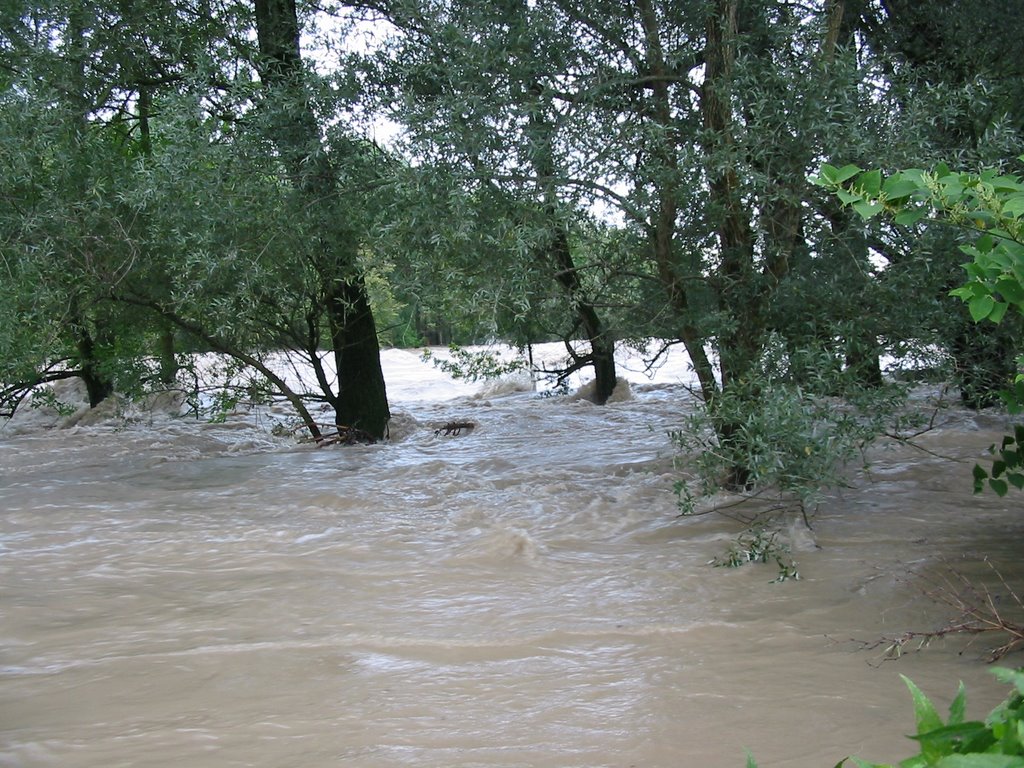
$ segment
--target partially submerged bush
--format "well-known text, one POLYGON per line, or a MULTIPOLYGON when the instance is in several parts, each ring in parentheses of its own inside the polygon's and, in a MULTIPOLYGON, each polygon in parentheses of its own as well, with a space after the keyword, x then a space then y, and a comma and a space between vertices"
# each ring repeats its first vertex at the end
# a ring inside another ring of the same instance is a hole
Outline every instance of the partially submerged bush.
POLYGON ((670 434, 673 441, 680 450, 693 479, 680 481, 675 485, 683 515, 698 514, 698 500, 724 490, 754 492, 772 489, 788 501, 787 507, 797 509, 806 517, 823 491, 845 485, 845 468, 850 461, 862 455, 867 446, 882 434, 896 434, 905 426, 908 416, 900 411, 906 393, 895 386, 852 392, 842 400, 818 396, 796 384, 768 381, 745 387, 735 386, 723 393, 714 408, 705 408, 691 415, 683 428, 670 434), (730 472, 736 465, 745 468, 746 488, 729 488, 730 472), (730 441, 722 441, 715 421, 738 425, 730 441))

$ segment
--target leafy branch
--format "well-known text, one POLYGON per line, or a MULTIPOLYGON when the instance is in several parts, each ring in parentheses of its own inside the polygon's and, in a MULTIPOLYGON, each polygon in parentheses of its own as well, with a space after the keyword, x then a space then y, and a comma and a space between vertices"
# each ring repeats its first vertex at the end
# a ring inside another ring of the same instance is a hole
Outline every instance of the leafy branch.
MULTIPOLYGON (((1024 181, 1017 175, 999 173, 995 168, 975 173, 953 172, 944 164, 930 172, 919 169, 900 170, 886 177, 879 169, 866 171, 853 164, 841 167, 823 164, 813 182, 829 190, 866 220, 884 213, 898 226, 913 226, 923 221, 943 223, 970 234, 974 241, 959 247, 972 260, 962 265, 967 277, 963 284, 949 292, 964 301, 974 321, 1000 323, 1011 308, 1024 316, 1024 181)), ((1024 428, 1017 426, 1012 434, 1004 436, 999 450, 993 445, 989 452, 996 456, 990 469, 975 465, 973 472, 975 492, 981 492, 986 485, 999 496, 1005 495, 1011 485, 1020 490, 1024 489, 1024 428)), ((1012 415, 1024 412, 1024 373, 1019 373, 1000 395, 1012 415)))

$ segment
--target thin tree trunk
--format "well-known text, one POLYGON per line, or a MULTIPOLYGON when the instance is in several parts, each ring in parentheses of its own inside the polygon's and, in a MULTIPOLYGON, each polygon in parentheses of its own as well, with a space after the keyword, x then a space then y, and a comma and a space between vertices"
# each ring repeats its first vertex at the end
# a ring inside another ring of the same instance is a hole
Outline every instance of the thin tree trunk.
POLYGON ((603 325, 593 305, 586 299, 571 255, 567 233, 563 229, 559 229, 549 247, 549 257, 557 271, 555 275, 557 281, 562 287, 582 328, 590 346, 590 361, 595 374, 594 401, 600 405, 605 404, 613 393, 617 383, 616 363, 614 357, 614 341, 603 325))
POLYGON ((707 338, 690 319, 692 312, 686 287, 677 271, 673 246, 678 212, 679 177, 677 149, 671 138, 673 134, 669 76, 660 39, 660 30, 656 13, 649 0, 636 0, 645 35, 646 65, 651 77, 651 116, 660 129, 661 141, 654 147, 664 173, 657 181, 657 207, 653 214, 650 232, 651 247, 659 281, 666 293, 668 303, 677 317, 681 319, 680 336, 697 374, 702 396, 708 408, 712 408, 720 391, 713 366, 705 350, 707 338))
MULTIPOLYGON (((614 358, 614 341, 601 322, 596 309, 587 297, 572 256, 568 233, 564 224, 559 221, 555 193, 549 181, 555 174, 555 163, 553 155, 553 127, 541 116, 541 111, 547 104, 539 103, 531 113, 529 121, 530 131, 535 143, 533 165, 542 186, 541 193, 544 199, 544 210, 552 228, 543 257, 554 271, 554 278, 565 294, 579 325, 583 330, 591 349, 589 358, 595 373, 595 402, 600 405, 605 404, 615 389, 617 382, 616 366, 614 358)), ((530 94, 540 102, 544 93, 538 81, 531 83, 530 94)))
POLYGON ((202 341, 212 350, 231 357, 261 373, 294 408, 313 439, 319 441, 322 437, 321 430, 306 407, 301 396, 289 387, 286 381, 256 357, 226 343, 209 333, 199 325, 179 316, 172 310, 151 299, 141 299, 128 294, 114 296, 115 300, 131 305, 145 308, 153 312, 164 320, 202 341))

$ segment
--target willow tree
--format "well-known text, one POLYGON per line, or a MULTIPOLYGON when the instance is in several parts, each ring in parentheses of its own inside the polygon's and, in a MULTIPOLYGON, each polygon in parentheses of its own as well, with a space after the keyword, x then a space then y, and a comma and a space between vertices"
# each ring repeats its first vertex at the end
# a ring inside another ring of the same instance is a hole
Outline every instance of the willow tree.
MULTIPOLYGON (((306 72, 299 52, 299 27, 294 4, 260 3, 256 8, 231 1, 152 7, 112 2, 76 2, 58 6, 25 3, 4 39, 3 152, 19 172, 3 180, 11 205, 0 216, 12 278, 4 284, 4 311, 31 305, 38 325, 3 339, 20 365, 3 376, 11 405, 33 384, 57 376, 107 374, 121 387, 125 370, 149 367, 158 333, 161 386, 167 386, 174 371, 169 329, 195 347, 215 350, 254 370, 293 403, 314 437, 321 431, 304 403, 323 401, 333 410, 335 424, 374 439, 386 433, 388 410, 374 323, 362 277, 360 259, 367 218, 363 198, 343 191, 339 168, 362 184, 375 160, 358 141, 337 127, 329 152, 322 126, 328 115, 314 112, 316 80, 306 72), (272 366, 269 355, 283 348, 297 350, 316 372, 310 390, 294 390, 272 366), (331 350, 338 377, 323 362, 324 347, 331 350), (35 131, 18 111, 43 119, 35 131), (48 345, 28 344, 35 337, 51 339, 48 345), (31 282, 41 268, 45 280, 31 282)), ((337 121, 339 105, 333 100, 329 119, 337 121)))
POLYGON ((458 200, 462 224, 449 229, 451 214, 434 215, 431 207, 447 204, 443 198, 406 196, 395 217, 415 220, 414 227, 439 245, 421 279, 437 274, 480 272, 477 291, 492 297, 491 307, 504 307, 513 319, 498 330, 517 342, 530 342, 532 334, 564 338, 571 361, 557 373, 562 377, 588 366, 595 372, 594 400, 603 404, 616 388, 615 333, 603 319, 599 305, 603 288, 581 227, 585 199, 562 181, 573 172, 577 125, 572 111, 551 89, 561 71, 571 68, 572 40, 558 38, 544 9, 527 3, 422 2, 398 0, 363 4, 385 14, 398 32, 381 52, 373 78, 378 87, 377 103, 405 127, 408 154, 425 160, 423 175, 448 179, 447 205, 458 200), (470 218, 481 224, 469 239, 470 218), (490 262, 486 270, 477 270, 484 253, 490 262), (583 352, 569 342, 581 339, 587 344, 583 352))
POLYGON ((384 436, 390 416, 380 358, 376 326, 358 259, 360 242, 356 234, 348 225, 346 213, 339 205, 338 187, 340 182, 336 161, 325 153, 301 54, 299 21, 294 0, 255 0, 255 15, 260 54, 258 66, 271 110, 270 133, 291 180, 317 219, 319 234, 312 266, 320 281, 338 379, 338 391, 330 397, 338 429, 357 429, 376 439, 384 436))
POLYGON ((111 212, 119 205, 115 193, 131 160, 126 137, 120 132, 125 62, 132 58, 126 42, 97 51, 110 42, 111 7, 105 3, 71 3, 61 7, 27 3, 5 22, 0 38, 2 134, 0 148, 7 169, 3 181, 4 210, 0 220, 5 248, 4 304, 18 308, 23 320, 5 327, 4 384, 5 408, 12 410, 33 385, 72 376, 83 379, 90 404, 96 406, 133 375, 128 350, 141 348, 147 324, 139 313, 105 304, 106 289, 98 274, 117 271, 132 258, 117 216, 111 212))

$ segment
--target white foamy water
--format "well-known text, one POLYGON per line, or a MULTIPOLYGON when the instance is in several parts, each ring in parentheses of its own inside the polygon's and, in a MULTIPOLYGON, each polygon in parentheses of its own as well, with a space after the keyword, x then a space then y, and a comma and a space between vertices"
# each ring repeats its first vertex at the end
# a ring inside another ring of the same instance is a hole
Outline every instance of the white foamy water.
POLYGON ((680 360, 670 360, 652 380, 633 372, 632 396, 600 408, 580 399, 540 397, 511 385, 481 395, 481 386, 454 382, 409 352, 387 351, 383 360, 399 433, 390 444, 319 449, 268 434, 276 413, 241 414, 221 426, 151 414, 54 428, 38 413, 0 430, 0 765, 100 767, 340 766, 705 767, 743 766, 748 747, 764 768, 831 766, 846 754, 891 761, 911 753, 912 707, 898 676, 906 673, 941 703, 952 698, 958 678, 968 684, 971 715, 980 716, 1004 696, 981 662, 984 641, 965 651, 957 639, 890 664, 851 641, 939 626, 949 615, 919 593, 948 563, 991 582, 987 555, 1011 584, 1021 585, 1019 546, 1024 527, 1019 498, 970 495, 970 465, 998 434, 999 420, 954 412, 920 442, 934 454, 882 446, 872 475, 852 474, 853 487, 825 501, 810 532, 794 536, 801 581, 774 584, 771 567, 710 568, 740 527, 719 515, 681 520, 672 493, 674 451, 665 433, 683 421, 690 375, 680 360), (476 428, 451 437, 434 432, 447 421, 472 421, 476 428))

